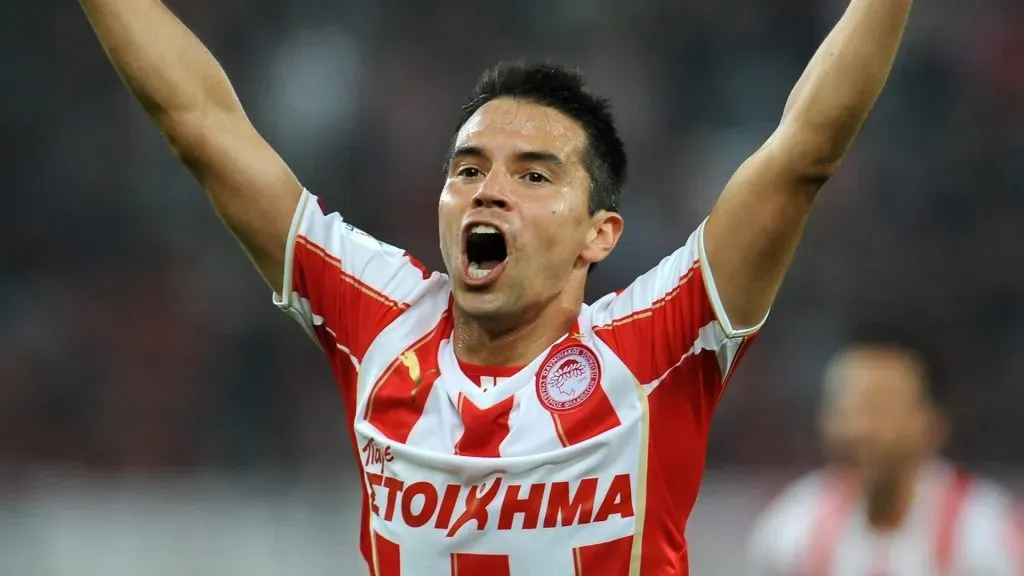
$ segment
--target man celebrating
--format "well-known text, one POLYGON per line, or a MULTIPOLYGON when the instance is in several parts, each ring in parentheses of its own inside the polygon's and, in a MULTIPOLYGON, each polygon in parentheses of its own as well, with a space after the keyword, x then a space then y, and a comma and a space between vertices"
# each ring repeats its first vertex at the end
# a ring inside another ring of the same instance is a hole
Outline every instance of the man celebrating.
POLYGON ((667 575, 688 573, 685 525, 700 486, 711 416, 743 351, 761 325, 789 267, 815 195, 839 165, 886 82, 912 0, 854 0, 798 81, 774 135, 734 174, 709 218, 676 251, 628 287, 589 306, 582 304, 588 271, 611 253, 624 227, 618 208, 627 162, 606 102, 586 92, 580 75, 551 65, 500 65, 483 75, 454 137, 439 202, 440 246, 448 274, 429 273, 415 259, 328 214, 252 127, 218 63, 159 0, 80 0, 110 59, 183 162, 192 170, 275 294, 274 299, 325 350, 343 395, 353 442, 361 454, 364 485, 362 552, 374 575, 499 574, 667 575))
POLYGON ((929 358, 912 339, 892 329, 874 325, 859 329, 849 344, 834 357, 826 373, 821 418, 823 436, 834 466, 808 475, 792 484, 762 513, 751 534, 748 550, 752 576, 972 575, 1015 576, 1024 573, 1024 539, 1011 497, 998 487, 956 469, 937 456, 946 435, 944 387, 929 364, 929 358))

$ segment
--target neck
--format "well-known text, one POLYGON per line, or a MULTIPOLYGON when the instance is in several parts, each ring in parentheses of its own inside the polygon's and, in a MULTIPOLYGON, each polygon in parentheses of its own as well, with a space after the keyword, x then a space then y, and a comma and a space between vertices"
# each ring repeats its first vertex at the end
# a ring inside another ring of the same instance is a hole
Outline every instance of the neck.
POLYGON ((456 306, 454 313, 454 341, 457 358, 465 362, 486 366, 503 366, 516 367, 526 365, 571 329, 579 314, 582 301, 564 302, 557 299, 535 312, 521 312, 510 320, 482 320, 471 317, 456 306))
POLYGON ((916 463, 897 468, 887 472, 864 484, 864 494, 866 499, 869 524, 878 531, 885 531, 898 529, 904 522, 908 514, 916 492, 919 467, 916 463))

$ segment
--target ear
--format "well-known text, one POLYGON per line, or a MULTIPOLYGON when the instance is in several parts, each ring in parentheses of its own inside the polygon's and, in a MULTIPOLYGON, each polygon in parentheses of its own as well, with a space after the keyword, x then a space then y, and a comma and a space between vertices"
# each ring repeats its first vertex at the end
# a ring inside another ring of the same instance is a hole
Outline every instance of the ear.
POLYGON ((618 213, 601 210, 594 214, 591 218, 591 224, 580 257, 590 265, 604 260, 612 251, 617 244, 622 233, 624 224, 622 217, 618 213))

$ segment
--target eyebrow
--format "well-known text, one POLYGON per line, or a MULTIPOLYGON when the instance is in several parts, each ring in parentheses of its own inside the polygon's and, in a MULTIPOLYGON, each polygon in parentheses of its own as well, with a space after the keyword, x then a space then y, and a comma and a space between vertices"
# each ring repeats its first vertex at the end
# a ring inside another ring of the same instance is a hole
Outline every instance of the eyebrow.
MULTIPOLYGON (((565 166, 565 162, 557 155, 551 152, 539 150, 528 150, 517 153, 515 156, 516 161, 529 163, 531 162, 548 164, 560 168, 565 166)), ((483 149, 477 146, 460 146, 453 151, 451 155, 451 160, 468 157, 473 158, 485 158, 488 156, 483 149)))

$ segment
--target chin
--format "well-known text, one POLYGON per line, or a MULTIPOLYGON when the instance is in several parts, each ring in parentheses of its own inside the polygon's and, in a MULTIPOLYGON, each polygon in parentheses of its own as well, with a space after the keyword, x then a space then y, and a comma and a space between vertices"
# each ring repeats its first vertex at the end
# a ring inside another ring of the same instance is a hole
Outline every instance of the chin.
POLYGON ((508 316, 507 306, 502 295, 489 290, 485 291, 475 291, 464 289, 454 291, 455 305, 462 312, 472 318, 483 321, 500 319, 508 316))

